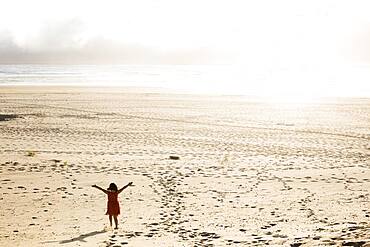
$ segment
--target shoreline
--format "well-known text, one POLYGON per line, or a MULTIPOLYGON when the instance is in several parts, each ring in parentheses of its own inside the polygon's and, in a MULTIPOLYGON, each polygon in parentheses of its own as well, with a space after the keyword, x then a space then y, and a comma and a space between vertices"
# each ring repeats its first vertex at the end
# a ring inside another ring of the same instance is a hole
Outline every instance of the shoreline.
POLYGON ((370 101, 370 97, 356 96, 346 97, 348 96, 325 96, 305 99, 301 100, 299 96, 286 96, 286 98, 282 97, 270 96, 246 95, 238 94, 225 94, 192 92, 184 90, 156 87, 144 87, 124 86, 110 85, 112 86, 94 85, 66 84, 56 85, 45 85, 41 84, 31 85, 26 84, 22 85, 7 84, 9 85, 0 84, 0 93, 11 93, 3 90, 5 89, 16 90, 20 91, 25 90, 31 92, 36 91, 40 89, 55 93, 53 90, 71 91, 81 90, 83 92, 108 93, 116 94, 123 93, 132 93, 157 94, 187 96, 217 98, 224 98, 226 99, 255 102, 274 104, 287 104, 291 105, 296 103, 301 104, 309 104, 334 103, 349 101, 353 100, 358 101, 370 101))

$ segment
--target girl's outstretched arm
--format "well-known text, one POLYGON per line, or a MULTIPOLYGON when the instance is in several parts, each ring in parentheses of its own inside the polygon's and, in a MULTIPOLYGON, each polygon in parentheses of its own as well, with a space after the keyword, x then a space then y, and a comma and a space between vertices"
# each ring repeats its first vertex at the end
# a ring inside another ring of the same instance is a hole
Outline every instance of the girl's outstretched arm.
POLYGON ((125 189, 133 184, 134 183, 130 182, 129 183, 120 189, 119 188, 118 193, 120 193, 125 189))
POLYGON ((96 185, 92 185, 93 188, 96 188, 100 190, 106 194, 108 193, 108 191, 96 185))

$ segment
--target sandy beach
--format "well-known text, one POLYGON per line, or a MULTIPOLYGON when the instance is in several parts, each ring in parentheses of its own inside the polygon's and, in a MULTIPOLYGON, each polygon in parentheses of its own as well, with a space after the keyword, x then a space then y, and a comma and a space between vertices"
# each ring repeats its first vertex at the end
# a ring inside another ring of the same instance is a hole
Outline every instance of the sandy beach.
POLYGON ((2 86, 0 90, 0 246, 247 246, 370 246, 370 99, 330 99, 308 103, 272 102, 255 98, 143 92, 139 89, 110 88, 2 86), (120 194, 121 212, 118 231, 110 229, 106 209, 106 195, 91 187, 94 183, 106 189, 111 181, 121 187, 131 181, 135 184, 120 194))

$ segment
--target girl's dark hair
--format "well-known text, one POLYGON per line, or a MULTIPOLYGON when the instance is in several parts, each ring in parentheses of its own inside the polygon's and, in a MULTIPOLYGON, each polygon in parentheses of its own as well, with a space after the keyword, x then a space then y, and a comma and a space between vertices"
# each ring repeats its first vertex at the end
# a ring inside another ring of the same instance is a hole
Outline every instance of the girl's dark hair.
POLYGON ((117 185, 115 183, 111 183, 109 186, 108 190, 114 191, 118 191, 117 185))

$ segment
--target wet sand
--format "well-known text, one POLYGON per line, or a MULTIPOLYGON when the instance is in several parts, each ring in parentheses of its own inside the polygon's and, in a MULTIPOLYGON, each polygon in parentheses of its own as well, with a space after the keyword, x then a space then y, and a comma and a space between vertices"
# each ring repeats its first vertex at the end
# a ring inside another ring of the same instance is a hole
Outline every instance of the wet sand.
POLYGON ((68 87, 25 87, 0 87, 0 246, 263 246, 369 246, 370 238, 370 99, 329 99, 308 104, 274 103, 246 97, 183 95, 179 94, 142 92, 138 89, 113 88, 109 89, 68 87), (134 184, 120 195, 121 211, 118 230, 109 229, 106 214, 106 199, 104 194, 91 187, 94 183, 106 188, 111 181, 121 186, 132 180, 134 184), (170 159, 175 155, 180 159, 170 159))

